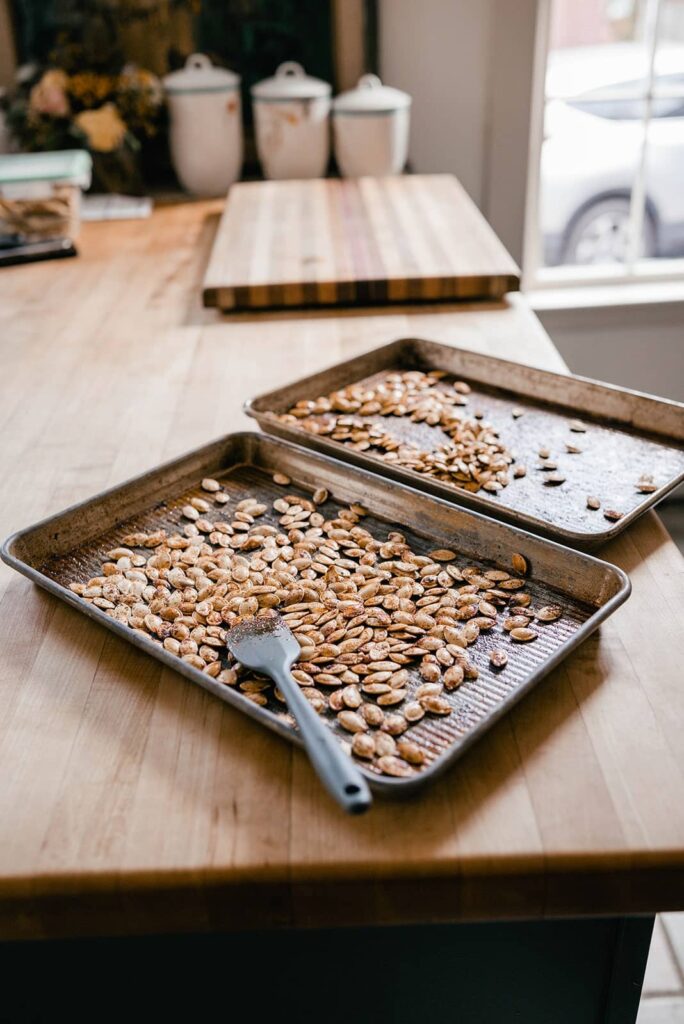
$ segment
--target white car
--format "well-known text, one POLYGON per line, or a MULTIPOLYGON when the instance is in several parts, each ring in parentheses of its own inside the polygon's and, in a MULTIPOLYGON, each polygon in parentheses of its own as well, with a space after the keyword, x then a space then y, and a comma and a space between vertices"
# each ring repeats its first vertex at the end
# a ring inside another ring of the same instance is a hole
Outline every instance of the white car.
MULTIPOLYGON (((550 56, 546 86, 547 97, 541 163, 540 219, 546 265, 624 262, 626 253, 631 191, 639 163, 643 133, 647 63, 645 51, 637 44, 627 43, 554 51, 550 56)), ((651 257, 684 256, 684 46, 661 47, 657 55, 646 163, 646 205, 640 255, 651 257)))

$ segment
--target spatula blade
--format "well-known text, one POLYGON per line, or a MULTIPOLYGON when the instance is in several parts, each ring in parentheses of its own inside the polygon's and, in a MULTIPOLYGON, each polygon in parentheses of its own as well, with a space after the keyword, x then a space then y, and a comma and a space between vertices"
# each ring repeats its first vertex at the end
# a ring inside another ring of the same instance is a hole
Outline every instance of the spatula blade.
POLYGON ((290 629, 276 613, 254 617, 239 623, 231 628, 227 635, 226 644, 236 660, 249 669, 269 675, 274 666, 291 666, 300 655, 300 646, 290 629))

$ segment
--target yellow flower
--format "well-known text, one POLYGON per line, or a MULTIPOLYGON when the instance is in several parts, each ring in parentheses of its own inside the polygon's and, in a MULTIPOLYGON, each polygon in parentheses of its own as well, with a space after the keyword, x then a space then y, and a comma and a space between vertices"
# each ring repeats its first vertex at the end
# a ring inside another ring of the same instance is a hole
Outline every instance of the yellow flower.
POLYGON ((115 79, 111 76, 89 71, 72 74, 68 81, 68 87, 70 94, 84 105, 91 106, 102 102, 113 90, 115 86, 115 79))
POLYGON ((126 133, 126 124, 121 118, 115 104, 107 103, 98 109, 84 111, 78 114, 74 120, 77 126, 83 131, 87 138, 89 148, 99 152, 110 152, 116 150, 122 143, 126 133))
POLYGON ((66 73, 60 70, 49 70, 43 74, 40 80, 31 90, 29 104, 32 113, 61 117, 67 117, 70 109, 66 91, 68 79, 66 73))

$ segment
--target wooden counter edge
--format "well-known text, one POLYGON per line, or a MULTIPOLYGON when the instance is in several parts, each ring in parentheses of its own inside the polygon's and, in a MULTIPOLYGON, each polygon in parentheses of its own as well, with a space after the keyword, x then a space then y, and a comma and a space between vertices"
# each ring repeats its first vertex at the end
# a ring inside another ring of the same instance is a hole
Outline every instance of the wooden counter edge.
POLYGON ((205 872, 139 873, 137 877, 104 875, 23 879, 0 889, 0 940, 52 939, 79 936, 236 931, 265 929, 352 927, 545 918, 642 914, 684 909, 684 864, 663 865, 659 856, 650 864, 623 863, 609 867, 588 866, 583 871, 571 866, 542 873, 528 868, 516 874, 451 874, 378 880, 370 877, 303 879, 297 881, 275 876, 261 881, 205 872))

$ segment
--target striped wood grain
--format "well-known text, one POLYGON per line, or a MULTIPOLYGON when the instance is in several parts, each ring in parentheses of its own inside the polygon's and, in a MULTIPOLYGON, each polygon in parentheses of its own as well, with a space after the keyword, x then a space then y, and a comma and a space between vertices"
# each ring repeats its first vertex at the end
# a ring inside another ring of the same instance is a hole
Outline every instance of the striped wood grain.
POLYGON ((234 186, 230 191, 204 281, 204 304, 227 310, 236 309, 456 299, 496 298, 519 287, 518 269, 458 181, 451 175, 409 175, 384 178, 338 179, 245 183, 234 186))

